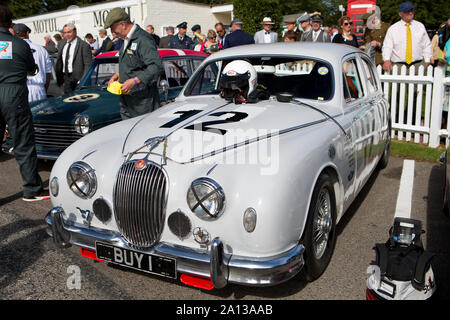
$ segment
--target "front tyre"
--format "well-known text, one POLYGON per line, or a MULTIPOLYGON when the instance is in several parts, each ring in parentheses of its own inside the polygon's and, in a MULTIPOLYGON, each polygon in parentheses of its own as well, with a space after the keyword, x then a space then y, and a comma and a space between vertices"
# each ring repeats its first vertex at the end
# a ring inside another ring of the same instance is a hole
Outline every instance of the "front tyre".
POLYGON ((389 120, 388 132, 387 137, 385 148, 381 158, 378 164, 378 169, 380 170, 385 169, 388 165, 390 155, 391 137, 391 121, 389 120))
POLYGON ((329 263, 335 246, 336 238, 336 206, 335 195, 333 185, 333 180, 327 173, 322 173, 319 178, 314 189, 308 216, 306 228, 303 236, 301 240, 305 247, 305 264, 302 271, 302 276, 305 280, 310 282, 316 280, 322 275, 329 263))

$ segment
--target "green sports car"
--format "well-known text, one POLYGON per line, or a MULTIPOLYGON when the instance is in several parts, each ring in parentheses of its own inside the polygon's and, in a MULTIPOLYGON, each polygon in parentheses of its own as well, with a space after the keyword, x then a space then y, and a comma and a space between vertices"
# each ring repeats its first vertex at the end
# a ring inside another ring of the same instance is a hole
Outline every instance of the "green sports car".
MULTIPOLYGON (((45 159, 55 159, 71 144, 88 133, 121 120, 120 114, 119 97, 107 91, 107 84, 111 76, 118 71, 118 50, 98 55, 93 61, 89 70, 81 80, 76 90, 71 93, 30 103, 33 119, 35 134, 35 139, 38 158, 45 159)), ((162 59, 165 72, 160 79, 159 84, 164 84, 160 89, 160 99, 164 103, 175 99, 193 72, 208 55, 201 52, 189 50, 162 49, 158 51, 162 59), (167 89, 163 89, 165 85, 167 89)), ((13 141, 8 136, 2 150, 11 153, 13 150, 13 141)))

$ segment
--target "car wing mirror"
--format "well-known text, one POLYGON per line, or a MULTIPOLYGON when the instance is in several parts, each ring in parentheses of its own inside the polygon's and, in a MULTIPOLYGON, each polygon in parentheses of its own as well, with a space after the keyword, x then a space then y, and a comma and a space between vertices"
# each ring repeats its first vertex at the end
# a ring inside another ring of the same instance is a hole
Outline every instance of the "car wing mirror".
POLYGON ((160 88, 165 97, 165 101, 169 100, 168 99, 168 94, 169 84, 167 80, 161 80, 159 84, 160 86, 160 88))

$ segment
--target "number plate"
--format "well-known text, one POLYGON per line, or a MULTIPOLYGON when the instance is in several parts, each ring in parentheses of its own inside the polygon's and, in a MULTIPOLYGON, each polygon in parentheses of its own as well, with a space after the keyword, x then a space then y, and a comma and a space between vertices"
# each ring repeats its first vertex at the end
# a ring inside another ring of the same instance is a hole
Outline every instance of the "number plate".
POLYGON ((175 279, 177 278, 176 265, 176 260, 170 258, 144 253, 122 248, 99 242, 96 242, 96 250, 97 258, 105 261, 123 266, 145 272, 175 279))

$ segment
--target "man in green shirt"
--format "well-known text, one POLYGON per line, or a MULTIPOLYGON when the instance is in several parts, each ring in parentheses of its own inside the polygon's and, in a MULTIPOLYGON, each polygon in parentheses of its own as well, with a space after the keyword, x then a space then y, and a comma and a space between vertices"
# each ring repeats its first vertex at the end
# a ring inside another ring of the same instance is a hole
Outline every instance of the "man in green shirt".
POLYGON ((119 53, 119 73, 112 76, 108 85, 115 81, 119 81, 122 85, 121 89, 120 104, 120 111, 122 119, 127 119, 151 112, 160 107, 160 100, 157 84, 160 74, 164 71, 162 65, 162 61, 157 50, 153 37, 137 25, 132 23, 128 14, 121 8, 115 8, 109 12, 105 20, 105 29, 110 28, 113 33, 115 33, 124 39, 124 43, 119 53))
POLYGON ((34 75, 38 73, 38 68, 35 62, 29 45, 23 40, 12 35, 9 30, 12 24, 12 13, 10 9, 4 6, 0 6, 0 121, 4 120, 8 126, 8 132, 12 139, 14 144, 14 155, 19 165, 20 171, 23 181, 23 200, 30 201, 49 199, 48 191, 44 191, 42 180, 38 173, 38 163, 35 145, 32 117, 28 101, 27 75, 34 75))

